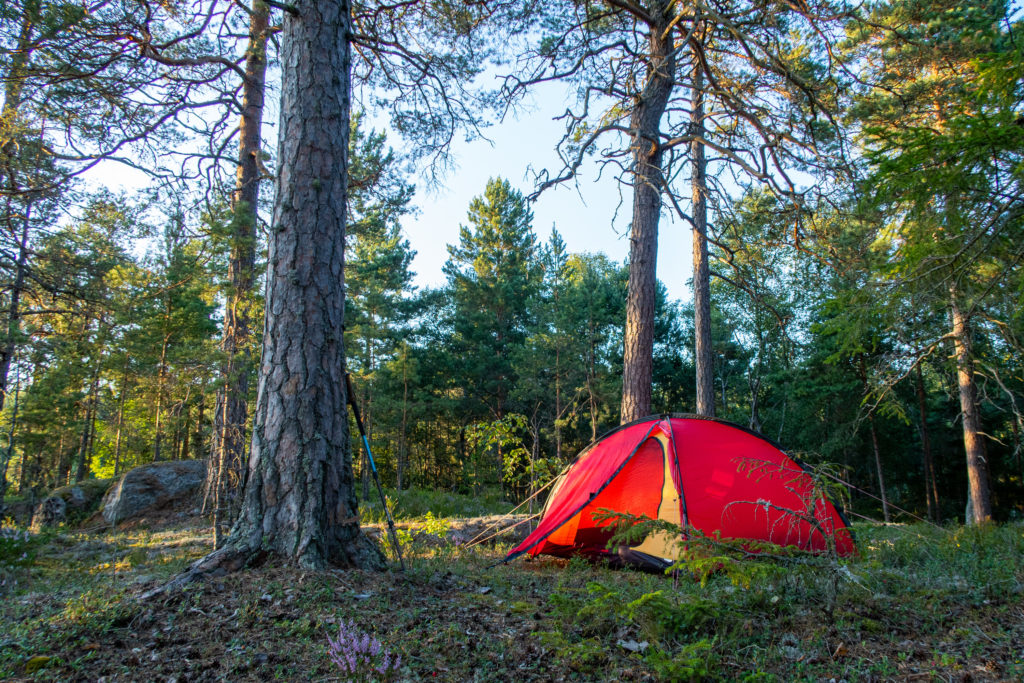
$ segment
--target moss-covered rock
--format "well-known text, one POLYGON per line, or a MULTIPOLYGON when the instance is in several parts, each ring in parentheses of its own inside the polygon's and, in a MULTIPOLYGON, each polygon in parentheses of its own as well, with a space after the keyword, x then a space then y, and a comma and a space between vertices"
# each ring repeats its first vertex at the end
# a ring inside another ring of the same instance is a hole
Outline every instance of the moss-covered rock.
POLYGON ((112 479, 89 479, 53 490, 36 508, 32 518, 32 528, 56 527, 65 524, 72 525, 86 519, 98 510, 106 492, 115 481, 112 479))

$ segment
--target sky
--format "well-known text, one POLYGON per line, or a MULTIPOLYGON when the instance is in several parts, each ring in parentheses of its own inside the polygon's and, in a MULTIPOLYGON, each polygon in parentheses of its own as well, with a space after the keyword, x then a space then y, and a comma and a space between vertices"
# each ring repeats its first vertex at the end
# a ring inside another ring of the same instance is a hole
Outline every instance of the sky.
MULTIPOLYGON (((413 201, 419 208, 418 214, 403 221, 403 228, 417 254, 413 264, 417 286, 437 286, 446 282, 441 269, 448 257, 446 245, 457 242, 460 224, 467 224, 467 209, 472 198, 482 194, 488 179, 494 177, 506 178, 527 196, 534 191, 533 173, 547 167, 553 176, 561 169, 555 146, 563 134, 564 124, 554 118, 567 108, 558 91, 553 89, 543 94, 543 100, 535 100, 531 109, 492 127, 484 133, 491 139, 457 143, 453 150, 454 167, 446 174, 439 188, 427 189, 422 177, 417 183, 417 193, 413 201)), ((578 181, 546 190, 531 206, 534 216, 533 226, 539 241, 546 241, 554 224, 571 252, 602 252, 620 263, 628 257, 629 246, 628 235, 632 204, 632 188, 621 186, 609 175, 598 180, 596 164, 586 164, 578 181)), ((690 227, 664 211, 660 226, 657 275, 666 285, 670 298, 688 302, 691 298, 690 290, 692 237, 690 227)))
MULTIPOLYGON (((436 287, 446 283, 442 268, 448 257, 447 245, 457 243, 460 224, 466 224, 469 202, 484 192, 488 178, 507 178, 522 194, 531 195, 535 189, 533 174, 545 168, 554 176, 562 169, 555 148, 564 131, 564 124, 555 118, 567 108, 563 89, 552 85, 541 91, 521 112, 485 130, 486 139, 456 142, 452 150, 452 166, 436 184, 427 183, 426 170, 421 177, 411 177, 417 188, 413 201, 418 211, 402 220, 403 229, 416 255, 412 265, 416 287, 436 287)), ((598 179, 597 164, 585 163, 577 180, 545 190, 531 205, 534 216, 533 226, 540 243, 547 240, 554 225, 571 253, 602 252, 619 263, 628 259, 632 195, 631 187, 620 185, 610 173, 598 179)), ((688 225, 664 210, 659 229, 657 276, 665 284, 670 298, 686 302, 691 301, 692 235, 688 225)), ((103 163, 87 175, 92 182, 113 189, 137 190, 147 184, 145 175, 114 163, 103 163)), ((277 149, 276 131, 277 101, 268 103, 266 134, 272 148, 277 149)), ((387 142, 399 150, 408 142, 391 133, 387 142)), ((368 117, 377 128, 380 122, 368 117)))

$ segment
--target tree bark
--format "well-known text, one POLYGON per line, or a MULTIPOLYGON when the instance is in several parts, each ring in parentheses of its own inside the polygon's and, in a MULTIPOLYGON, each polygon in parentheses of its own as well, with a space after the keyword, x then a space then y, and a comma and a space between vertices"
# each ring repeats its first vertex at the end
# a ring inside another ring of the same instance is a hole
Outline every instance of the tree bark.
POLYGON ((624 338, 623 389, 621 408, 621 423, 627 423, 649 415, 651 407, 653 336, 656 290, 656 267, 658 228, 661 207, 663 150, 660 139, 661 120, 673 88, 676 63, 667 10, 670 3, 659 2, 652 3, 653 24, 649 28, 646 79, 641 92, 636 98, 630 121, 632 136, 633 189, 634 194, 630 249, 626 320, 624 338))
MULTIPOLYGON (((369 379, 373 372, 372 337, 372 331, 374 327, 374 320, 373 313, 369 312, 370 318, 365 343, 364 367, 366 371, 366 377, 363 382, 362 403, 361 411, 363 419, 363 426, 368 444, 372 441, 371 391, 369 379)), ((361 501, 369 500, 370 492, 370 474, 369 455, 363 447, 361 458, 360 476, 361 480, 361 501)))
POLYGON ((397 475, 397 480, 396 487, 399 492, 403 489, 405 471, 407 462, 407 417, 408 395, 409 382, 408 381, 408 346, 403 344, 403 398, 401 420, 401 438, 398 450, 397 475))
POLYGON ((918 362, 915 375, 916 392, 919 412, 922 443, 922 454, 928 518, 936 523, 940 522, 939 502, 938 497, 933 455, 931 447, 930 436, 927 424, 927 411, 926 398, 921 367, 918 362))
POLYGON ((270 7, 260 0, 253 0, 242 92, 242 114, 239 126, 239 158, 233 195, 230 255, 222 346, 225 358, 221 371, 222 384, 216 395, 208 480, 212 483, 215 526, 219 526, 226 507, 234 508, 244 469, 249 385, 252 362, 250 355, 251 329, 260 180, 261 176, 262 124, 265 100, 266 53, 270 7))
MULTIPOLYGON (((16 365, 15 378, 14 398, 10 418, 10 422, 8 427, 6 448, 0 458, 0 520, 4 517, 5 508, 4 499, 8 487, 7 480, 8 468, 14 453, 14 437, 18 422, 20 402, 20 374, 16 365)), ((27 453, 23 452, 19 480, 19 493, 23 493, 24 485, 27 453)))
POLYGON ((991 494, 986 452, 982 434, 980 414, 977 402, 977 391, 974 376, 970 323, 969 319, 962 310, 956 285, 950 284, 950 303, 957 374, 968 476, 968 497, 970 514, 967 523, 980 524, 992 520, 991 494))
MULTIPOLYGON (((10 367, 15 354, 20 330, 20 298, 24 290, 27 271, 28 245, 30 222, 30 204, 24 208, 20 226, 15 226, 13 200, 20 192, 15 174, 12 152, 17 149, 16 142, 11 140, 18 125, 24 82, 24 73, 32 53, 32 40, 38 18, 39 2, 29 2, 26 6, 19 35, 17 48, 12 56, 6 79, 4 106, 0 115, 0 158, 3 162, 0 169, 5 177, 1 178, 9 193, 6 198, 5 217, 8 231, 17 237, 17 256, 15 264, 15 276, 9 296, 4 343, 0 349, 0 411, 3 410, 7 396, 10 367)), ((6 491, 6 476, 0 480, 0 502, 6 491)))
POLYGON ((95 412, 97 407, 100 370, 100 366, 98 362, 94 369, 87 398, 88 404, 86 410, 85 422, 80 443, 75 476, 75 482, 81 481, 89 476, 90 466, 90 452, 95 423, 95 412))
POLYGON ((226 543, 158 592, 205 575, 240 569, 270 553, 306 568, 343 567, 384 568, 384 559, 379 548, 361 534, 355 493, 344 381, 343 323, 344 319, 344 268, 349 120, 351 6, 349 0, 296 0, 295 14, 285 13, 281 48, 282 88, 276 197, 269 242, 266 317, 251 449, 241 511, 226 543))
MULTIPOLYGON (((25 285, 27 267, 29 224, 27 214, 22 224, 18 249, 18 255, 15 267, 15 278, 11 292, 7 313, 6 337, 0 352, 0 412, 4 408, 8 391, 10 367, 17 351, 17 343, 20 332, 20 297, 25 285)), ((9 447, 6 456, 4 456, 0 475, 0 507, 7 490, 6 469, 13 452, 9 447)))
MULTIPOLYGON (((166 360, 170 337, 170 333, 166 333, 163 340, 158 368, 157 381, 157 392, 154 423, 155 434, 154 439, 153 462, 160 462, 161 456, 163 424, 162 418, 164 390, 164 382, 166 375, 166 360)), ((171 304, 167 303, 168 310, 167 317, 169 320, 170 314, 169 309, 171 304)))
POLYGON ((65 447, 67 427, 66 418, 61 427, 60 436, 56 458, 57 462, 57 474, 52 489, 69 484, 70 473, 71 467, 70 454, 65 452, 65 447))
POLYGON ((694 354, 696 374, 696 414, 713 417, 715 413, 714 369, 711 324, 709 254, 707 238, 707 195, 706 164, 704 142, 704 109, 703 72, 701 63, 697 59, 693 70, 691 128, 694 137, 691 143, 693 235, 693 286, 695 343, 694 354))
POLYGON ((596 334, 593 321, 588 322, 588 346, 586 387, 588 392, 588 408, 590 417, 591 435, 591 441, 597 441, 597 409, 596 386, 596 334))
POLYGON ((891 519, 881 460, 874 413, 872 412, 868 417, 877 477, 883 511, 883 518, 885 523, 890 523, 891 519))
POLYGON ((120 394, 118 402, 118 415, 117 419, 114 456, 114 476, 117 477, 120 472, 120 465, 122 445, 122 437, 124 422, 124 412, 127 395, 129 363, 130 356, 126 352, 125 361, 123 367, 120 394))

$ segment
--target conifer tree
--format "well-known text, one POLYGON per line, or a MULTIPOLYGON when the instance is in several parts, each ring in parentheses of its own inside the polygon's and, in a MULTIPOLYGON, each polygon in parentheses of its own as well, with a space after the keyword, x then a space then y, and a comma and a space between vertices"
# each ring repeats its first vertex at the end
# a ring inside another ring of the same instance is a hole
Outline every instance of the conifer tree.
POLYGON ((469 400, 468 407, 474 414, 499 420, 507 413, 510 387, 515 381, 513 358, 525 340, 532 298, 536 295, 540 279, 536 241, 532 226, 532 214, 523 195, 506 180, 490 179, 483 194, 473 199, 468 210, 469 225, 460 226, 459 244, 448 247, 449 258, 444 267, 453 302, 452 323, 454 352, 467 358, 463 379, 469 400))
POLYGON ((862 90, 854 112, 862 127, 862 139, 873 173, 868 183, 881 190, 874 197, 887 213, 876 248, 887 257, 870 292, 888 292, 881 302, 890 316, 902 310, 900 298, 916 291, 918 303, 948 310, 948 332, 940 339, 919 336, 909 343, 915 360, 941 349, 944 341, 950 340, 958 389, 968 476, 969 522, 980 523, 992 519, 991 485, 977 382, 977 345, 988 333, 1000 334, 998 322, 990 332, 992 318, 983 313, 1001 281, 1019 271, 1024 192, 1016 169, 1024 140, 1018 121, 1018 77, 1006 67, 1020 55, 1008 30, 1009 10, 1007 3, 959 3, 937 0, 925 3, 896 1, 878 7, 868 21, 854 25, 850 60, 864 65, 870 87, 862 90))

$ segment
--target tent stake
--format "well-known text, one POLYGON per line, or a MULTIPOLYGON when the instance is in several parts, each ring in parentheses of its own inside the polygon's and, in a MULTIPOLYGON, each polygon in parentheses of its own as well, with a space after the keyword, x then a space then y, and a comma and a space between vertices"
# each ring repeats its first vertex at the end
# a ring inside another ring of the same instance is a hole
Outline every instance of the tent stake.
POLYGON ((357 404, 354 397, 354 391, 350 375, 346 372, 345 377, 347 400, 353 411, 355 418, 371 468, 373 478, 380 496, 381 502, 387 519, 389 534, 402 571, 405 571, 404 561, 401 553, 394 522, 379 480, 379 476, 357 404))

